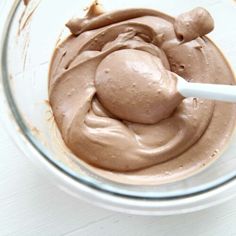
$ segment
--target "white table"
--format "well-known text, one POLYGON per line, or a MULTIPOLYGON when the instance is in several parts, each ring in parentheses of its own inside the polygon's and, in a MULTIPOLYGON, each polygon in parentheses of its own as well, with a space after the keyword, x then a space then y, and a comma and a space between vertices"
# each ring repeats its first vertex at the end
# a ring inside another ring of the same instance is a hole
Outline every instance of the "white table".
POLYGON ((68 195, 60 190, 47 180, 24 156, 13 143, 4 130, 2 129, 0 133, 0 236, 11 235, 21 235, 28 236, 41 235, 45 236, 66 235, 103 235, 124 235, 133 236, 146 235, 164 236, 172 235, 191 236, 200 235, 229 236, 236 235, 236 198, 219 206, 199 212, 184 215, 163 217, 154 217, 132 216, 116 213, 98 208, 83 202, 68 195))

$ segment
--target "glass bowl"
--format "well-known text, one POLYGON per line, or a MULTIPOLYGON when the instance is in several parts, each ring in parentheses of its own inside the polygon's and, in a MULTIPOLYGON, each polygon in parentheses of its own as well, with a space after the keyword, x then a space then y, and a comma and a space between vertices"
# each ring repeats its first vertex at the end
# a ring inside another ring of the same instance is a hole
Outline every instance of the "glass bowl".
MULTIPOLYGON (((2 123, 23 152, 59 186, 74 196, 84 199, 94 204, 126 213, 149 215, 164 215, 179 214, 199 210, 222 202, 236 195, 236 135, 234 134, 229 144, 221 157, 208 167, 191 177, 168 184, 147 186, 142 185, 138 186, 113 182, 94 174, 76 158, 69 151, 62 142, 53 118, 48 102, 48 71, 52 54, 56 44, 62 40, 68 34, 68 30, 64 27, 65 22, 73 16, 84 16, 83 10, 91 1, 63 0, 58 1, 44 0, 31 0, 26 9, 22 1, 16 0, 4 0, 0 2, 1 62, 0 105, 2 123)), ((216 27, 209 37, 221 48, 232 67, 236 68, 236 46, 234 42, 236 35, 236 28, 231 26, 236 20, 236 2, 229 0, 190 1, 178 0, 174 1, 168 0, 164 1, 148 0, 125 1, 121 0, 116 1, 100 0, 107 10, 134 7, 154 8, 174 16, 198 6, 204 7, 210 11, 214 18, 216 27)))

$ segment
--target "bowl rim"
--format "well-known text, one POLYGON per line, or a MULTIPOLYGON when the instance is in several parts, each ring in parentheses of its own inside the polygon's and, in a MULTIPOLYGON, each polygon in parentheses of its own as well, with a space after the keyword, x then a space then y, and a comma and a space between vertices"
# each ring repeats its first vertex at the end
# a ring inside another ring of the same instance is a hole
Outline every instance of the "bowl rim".
MULTIPOLYGON (((150 191, 145 195, 132 194, 128 191, 122 191, 110 186, 107 186, 96 183, 93 178, 75 175, 74 173, 64 166, 51 158, 49 153, 40 145, 31 133, 24 122, 18 110, 8 82, 9 75, 7 65, 7 57, 8 39, 14 15, 21 3, 21 0, 12 0, 5 18, 5 22, 0 30, 2 37, 0 45, 1 53, 0 57, 2 68, 0 76, 1 81, 0 86, 1 91, 0 96, 0 108, 4 125, 14 140, 18 145, 30 159, 38 163, 40 162, 42 169, 47 169, 58 180, 60 179, 61 184, 66 188, 68 184, 74 188, 73 192, 79 192, 80 197, 84 194, 91 199, 95 197, 101 205, 105 205, 107 207, 107 201, 112 203, 109 207, 114 206, 114 202, 119 205, 118 209, 119 211, 120 206, 123 210, 125 205, 120 203, 123 198, 128 204, 130 206, 134 204, 135 208, 130 209, 131 212, 144 207, 145 205, 145 211, 156 204, 158 214, 162 214, 160 208, 163 204, 168 206, 169 210, 165 210, 164 213, 174 211, 174 205, 182 205, 182 212, 188 211, 188 212, 197 207, 197 209, 204 208, 204 205, 197 204, 206 198, 211 199, 211 204, 208 203, 206 207, 228 198, 225 193, 231 192, 230 196, 233 197, 236 193, 236 188, 231 187, 236 185, 236 171, 211 183, 192 188, 185 192, 170 194, 169 196, 165 195, 153 196, 150 191), (186 211, 186 204, 181 201, 187 201, 195 206, 187 209, 186 211), (109 198, 105 203, 101 203, 108 198, 109 198), (225 195, 223 199, 221 194, 225 195)), ((126 211, 131 207, 126 206, 126 211)))

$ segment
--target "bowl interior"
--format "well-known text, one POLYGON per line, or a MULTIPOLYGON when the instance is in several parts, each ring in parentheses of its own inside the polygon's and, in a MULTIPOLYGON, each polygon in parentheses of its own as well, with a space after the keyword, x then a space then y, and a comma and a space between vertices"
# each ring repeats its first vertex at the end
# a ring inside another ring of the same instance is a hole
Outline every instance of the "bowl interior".
MULTIPOLYGON (((42 158, 46 158, 68 175, 72 176, 85 184, 95 186, 105 191, 109 191, 116 194, 123 194, 129 196, 152 198, 164 198, 188 195, 196 193, 200 191, 207 191, 235 178, 236 176, 236 160, 235 156, 236 140, 236 135, 233 135, 231 142, 221 157, 208 168, 197 174, 189 178, 169 184, 148 186, 133 186, 126 184, 115 183, 92 173, 86 165, 76 158, 65 146, 54 122, 51 110, 48 103, 48 71, 52 54, 56 44, 65 38, 69 32, 64 26, 65 22, 73 16, 84 16, 83 9, 91 2, 87 0, 65 0, 58 1, 55 6, 55 1, 45 0, 32 0, 26 9, 22 2, 18 4, 11 22, 9 33, 7 36, 5 51, 7 55, 5 62, 3 66, 7 72, 7 76, 3 78, 4 80, 7 96, 11 103, 11 107, 15 117, 20 125, 21 131, 42 155, 42 158)), ((163 1, 149 0, 143 1, 139 0, 133 1, 115 1, 101 0, 101 2, 107 10, 135 7, 153 8, 174 16, 195 7, 200 6, 207 8, 214 17, 216 28, 209 36, 222 50, 231 64, 232 68, 236 68, 236 47, 234 41, 236 37, 236 28, 232 27, 232 22, 236 21, 235 9, 236 5, 233 1, 187 1, 181 0, 173 1, 169 0, 163 1)))

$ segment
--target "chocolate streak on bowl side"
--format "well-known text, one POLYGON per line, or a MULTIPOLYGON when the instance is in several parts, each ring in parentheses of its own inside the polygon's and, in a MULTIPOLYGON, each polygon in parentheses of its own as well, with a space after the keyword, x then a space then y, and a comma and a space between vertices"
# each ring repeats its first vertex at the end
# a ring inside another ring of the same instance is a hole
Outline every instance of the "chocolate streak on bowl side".
POLYGON ((30 0, 23 0, 25 6, 27 6, 29 4, 30 0))
POLYGON ((75 18, 66 24, 73 34, 56 48, 52 60, 49 77, 49 98, 55 119, 64 141, 73 153, 90 165, 85 164, 94 172, 118 182, 133 184, 159 184, 171 182, 187 177, 199 171, 211 163, 219 156, 231 137, 236 121, 236 106, 228 103, 216 102, 195 98, 183 99, 175 89, 175 73, 192 82, 235 84, 233 73, 218 48, 205 35, 213 29, 214 23, 209 13, 204 8, 197 8, 181 15, 175 19, 158 11, 147 9, 128 9, 105 13, 96 1, 90 8, 85 18, 75 18))

